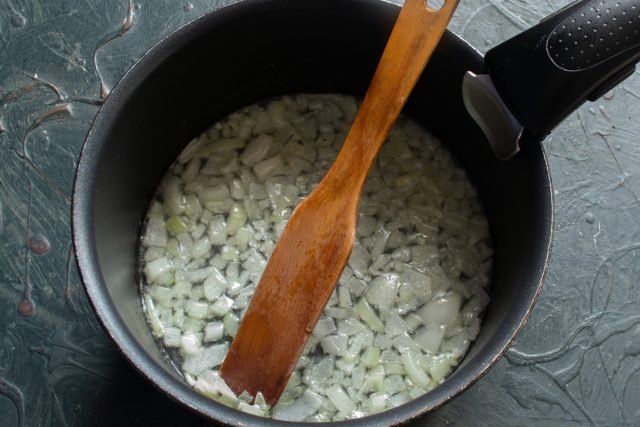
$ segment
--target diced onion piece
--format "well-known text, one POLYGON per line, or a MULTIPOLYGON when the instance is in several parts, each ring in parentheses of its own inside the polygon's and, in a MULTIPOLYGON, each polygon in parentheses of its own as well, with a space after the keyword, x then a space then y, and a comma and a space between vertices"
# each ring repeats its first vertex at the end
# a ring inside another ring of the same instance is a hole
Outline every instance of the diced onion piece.
POLYGON ((326 392, 327 396, 329 399, 341 413, 347 416, 351 416, 356 408, 355 404, 349 397, 342 387, 338 384, 334 384, 334 385, 328 388, 326 392))
POLYGON ((262 134, 248 144, 240 157, 240 161, 247 166, 253 166, 264 160, 272 145, 273 141, 273 136, 262 134))
POLYGON ((357 361, 358 356, 359 356, 362 349, 361 345, 357 342, 353 342, 349 347, 349 348, 343 358, 344 360, 355 364, 357 361))
POLYGON ((437 323, 430 323, 425 326, 417 330, 415 336, 415 340, 418 344, 425 352, 434 354, 438 352, 445 333, 446 326, 435 324, 437 323))
POLYGON ((149 262, 164 256, 166 248, 154 247, 148 247, 144 252, 144 260, 145 262, 149 262))
POLYGON ((192 284, 188 282, 176 282, 176 283, 173 287, 173 291, 174 295, 178 298, 184 298, 191 294, 191 290, 192 284))
POLYGON ((277 404, 273 409, 273 417, 281 420, 299 422, 303 421, 315 413, 322 406, 324 399, 319 395, 308 389, 307 389, 300 398, 289 404, 277 404))
POLYGON ((151 215, 147 220, 145 232, 142 242, 147 247, 154 247, 163 248, 167 245, 168 237, 163 218, 161 215, 151 215))
POLYGON ((369 412, 373 413, 377 413, 383 411, 387 407, 388 399, 388 395, 384 393, 374 393, 369 396, 366 402, 369 412))
POLYGON ((194 194, 187 194, 185 197, 185 214, 191 218, 197 217, 202 214, 202 207, 199 198, 194 194))
POLYGON ((200 338, 194 333, 190 333, 182 336, 181 339, 181 350, 184 354, 189 355, 195 355, 201 351, 200 342, 200 338))
POLYGON ((416 356, 413 351, 409 350, 402 353, 401 356, 402 362, 409 377, 417 386, 424 388, 430 383, 430 379, 426 373, 421 369, 416 360, 416 356))
POLYGON ((394 347, 401 353, 410 350, 418 352, 420 351, 418 344, 410 337, 406 334, 402 334, 393 338, 392 342, 394 347))
POLYGON ((190 233, 193 238, 197 240, 201 239, 205 232, 207 227, 203 224, 196 224, 198 225, 193 226, 190 233))
POLYGON ((323 358, 317 363, 309 367, 309 369, 305 370, 304 381, 312 386, 321 384, 331 378, 335 369, 333 356, 328 358, 323 358))
POLYGON ((205 386, 206 391, 214 395, 219 395, 225 398, 224 400, 229 403, 235 402, 237 399, 235 394, 219 376, 218 372, 211 370, 207 370, 198 375, 198 382, 200 382, 201 386, 205 386))
POLYGON ((389 307, 393 305, 398 291, 399 284, 398 275, 394 273, 387 273, 377 277, 370 283, 369 288, 366 293, 366 298, 369 303, 378 307, 389 307))
POLYGON ((336 331, 336 327, 335 323, 333 319, 329 317, 324 316, 319 319, 313 331, 313 335, 318 336, 316 337, 321 338, 334 333, 336 331))
POLYGON ((181 329, 174 327, 169 327, 165 329, 163 337, 163 343, 166 347, 171 348, 179 348, 181 345, 181 329))
POLYGON ((201 162, 199 158, 192 158, 187 164, 184 169, 183 173, 181 174, 181 178, 183 182, 189 182, 194 180, 197 176, 200 170, 201 162))
POLYGON ((224 324, 221 322, 211 322, 206 325, 205 329, 204 342, 215 342, 221 339, 224 335, 224 324))
POLYGON ((267 105, 267 111, 271 120, 276 123, 280 123, 284 121, 285 112, 287 107, 285 103, 279 100, 274 100, 267 105))
POLYGON ((225 343, 208 347, 202 350, 192 354, 186 357, 182 367, 185 371, 193 375, 199 375, 204 371, 216 367, 221 363, 228 350, 228 344, 225 343))
POLYGON ((356 242, 353 247, 351 255, 348 261, 348 265, 350 266, 357 278, 362 278, 366 273, 369 267, 370 262, 370 258, 368 253, 366 249, 361 245, 356 242))
POLYGON ((350 337, 351 336, 356 334, 367 330, 367 326, 358 320, 349 312, 348 316, 344 319, 338 320, 338 329, 339 333, 350 337))
POLYGON ((230 195, 229 190, 227 186, 223 184, 218 185, 204 188, 198 192, 199 199, 202 204, 206 204, 209 202, 213 202, 224 201, 228 200, 230 195))
POLYGON ((148 287, 147 290, 148 294, 152 297, 154 302, 163 307, 171 308, 173 298, 175 297, 175 292, 173 288, 162 286, 153 285, 148 287))
POLYGON ((447 357, 443 355, 444 356, 439 356, 433 357, 430 366, 429 372, 434 381, 438 382, 442 381, 451 370, 451 366, 447 357))
POLYGON ((235 235, 245 224, 247 219, 247 215, 246 211, 244 207, 241 203, 234 203, 231 208, 231 210, 227 222, 227 229, 226 231, 228 235, 235 235))
POLYGON ((429 276, 413 269, 407 268, 402 273, 399 280, 401 284, 410 288, 414 296, 422 302, 429 300, 431 297, 432 291, 431 286, 432 278, 429 276))
POLYGON ((182 329, 184 325, 185 316, 184 315, 184 310, 182 309, 176 309, 178 308, 174 309, 174 310, 171 322, 176 328, 178 328, 182 329))
POLYGON ((216 268, 212 268, 211 273, 205 280, 203 284, 204 295, 206 299, 213 302, 219 298, 224 292, 226 288, 226 280, 223 274, 216 268))
POLYGON ((239 251, 237 248, 230 246, 226 245, 222 247, 221 253, 222 259, 229 261, 238 261, 239 259, 239 251))
POLYGON ((148 263, 145 268, 145 274, 148 281, 152 282, 160 276, 165 273, 171 271, 172 267, 171 260, 167 257, 163 257, 152 261, 148 263))
POLYGON ((178 215, 184 212, 185 208, 185 198, 180 186, 181 186, 179 179, 174 176, 172 176, 164 182, 163 187, 162 199, 163 199, 165 208, 170 215, 178 215))
POLYGON ((468 334, 466 330, 462 330, 464 331, 444 341, 442 345, 442 350, 451 353, 455 358, 459 358, 463 356, 467 351, 470 345, 470 342, 468 334))
POLYGON ((347 351, 348 341, 348 337, 344 335, 332 335, 322 338, 320 341, 324 352, 331 355, 340 356, 344 356, 347 351))
POLYGON ((209 277, 216 272, 216 268, 212 266, 209 267, 199 268, 196 267, 205 263, 196 260, 190 265, 192 269, 190 269, 181 273, 181 279, 195 284, 203 281, 209 277))
POLYGON ((240 322, 237 316, 231 312, 228 312, 223 318, 224 329, 231 337, 235 337, 240 322))
POLYGON ((250 200, 263 200, 267 198, 267 193, 264 185, 257 183, 253 182, 249 184, 249 194, 250 200))
POLYGON ((386 319, 385 324, 385 330, 388 335, 393 336, 402 334, 406 334, 410 333, 408 324, 396 313, 393 313, 386 319))
POLYGON ((147 309, 149 323, 151 327, 152 332, 155 337, 159 338, 163 337, 165 331, 165 327, 163 323, 160 319, 157 312, 154 307, 153 301, 150 295, 147 293, 144 298, 145 305, 147 309))
POLYGON ((245 147, 245 143, 242 139, 238 138, 220 138, 213 144, 208 147, 208 151, 213 154, 228 151, 234 150, 245 147))
POLYGON ((193 258, 201 258, 206 256, 210 254, 211 248, 211 244, 207 235, 201 239, 197 241, 194 245, 192 249, 191 254, 193 258))
POLYGON ((369 370, 366 376, 365 381, 365 385, 366 389, 381 392, 379 391, 383 391, 384 385, 385 371, 383 366, 380 364, 369 370))
POLYGON ((168 271, 159 276, 156 280, 156 283, 163 286, 169 286, 171 285, 175 282, 175 278, 172 272, 168 271))
POLYGON ((355 296, 360 296, 366 288, 367 287, 366 283, 362 280, 358 278, 354 277, 351 277, 347 282, 347 286, 352 294, 355 296))
POLYGON ((392 407, 403 405, 411 400, 410 394, 405 391, 398 393, 390 398, 389 402, 392 407))
POLYGON ((189 301, 187 305, 187 312, 190 317, 196 319, 202 319, 206 318, 209 307, 207 303, 195 301, 189 301))
POLYGON ((265 411, 263 409, 256 405, 252 405, 247 403, 243 401, 240 401, 237 408, 241 411, 254 415, 259 416, 263 416, 265 415, 265 411))
POLYGON ((346 286, 340 286, 338 289, 339 305, 340 307, 345 308, 350 307, 352 306, 352 302, 351 297, 349 290, 346 286))
POLYGON ((211 245, 224 245, 227 240, 227 225, 225 220, 222 215, 217 215, 210 221, 208 229, 208 235, 211 245))
POLYGON ((379 319, 375 312, 367 302, 365 299, 361 299, 356 305, 356 309, 358 314, 362 320, 370 326, 374 331, 379 332, 384 332, 384 326, 383 322, 379 319))
POLYGON ((228 313, 233 305, 233 299, 223 295, 210 307, 210 312, 216 316, 221 317, 228 313))
POLYGON ((376 347, 368 347, 365 351, 362 356, 361 361, 364 366, 368 368, 373 368, 379 364, 380 354, 380 349, 376 347))
POLYGON ((376 221, 374 217, 369 215, 360 214, 358 219, 357 228, 357 232, 358 236, 362 237, 366 237, 371 235, 375 229, 376 221))
POLYGON ((284 165, 284 160, 280 154, 264 160, 260 162, 254 166, 253 171, 258 179, 262 181, 271 176, 277 174, 284 165))
POLYGON ((180 154, 176 160, 181 164, 187 163, 202 146, 206 142, 206 138, 198 137, 189 142, 180 154))
POLYGON ((441 325, 453 325, 459 316, 460 307, 462 302, 462 299, 459 294, 453 293, 431 301, 424 305, 418 312, 418 313, 426 324, 433 323, 441 325))

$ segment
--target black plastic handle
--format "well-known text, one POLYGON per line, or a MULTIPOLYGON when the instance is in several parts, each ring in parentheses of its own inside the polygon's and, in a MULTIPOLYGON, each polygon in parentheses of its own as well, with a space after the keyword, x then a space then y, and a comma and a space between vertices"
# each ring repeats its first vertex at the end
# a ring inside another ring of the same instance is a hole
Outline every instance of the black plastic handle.
POLYGON ((486 54, 485 60, 493 82, 503 99, 526 128, 535 135, 542 137, 547 134, 568 115, 586 101, 597 99, 634 72, 636 63, 640 58, 640 0, 582 0, 575 2, 546 18, 537 25, 494 48, 486 54))

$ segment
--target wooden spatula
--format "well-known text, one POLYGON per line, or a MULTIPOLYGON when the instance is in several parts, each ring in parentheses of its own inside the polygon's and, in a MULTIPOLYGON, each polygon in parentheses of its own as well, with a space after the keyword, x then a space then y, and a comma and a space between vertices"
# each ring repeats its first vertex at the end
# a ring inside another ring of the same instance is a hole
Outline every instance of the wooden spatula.
POLYGON ((405 0, 404 4, 363 102, 337 159, 318 186, 293 212, 273 251, 251 302, 221 368, 221 375, 230 387, 239 394, 245 391, 254 396, 260 391, 269 405, 275 404, 283 391, 302 351, 338 280, 350 255, 355 235, 356 216, 361 190, 371 166, 384 141, 447 26, 459 0, 446 0, 441 8, 436 11, 428 6, 430 0, 405 0))

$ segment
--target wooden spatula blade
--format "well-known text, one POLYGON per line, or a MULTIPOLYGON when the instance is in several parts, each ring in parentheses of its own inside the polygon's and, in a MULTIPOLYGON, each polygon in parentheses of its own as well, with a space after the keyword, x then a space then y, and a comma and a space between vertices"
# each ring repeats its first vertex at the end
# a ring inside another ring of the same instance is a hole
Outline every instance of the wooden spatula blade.
POLYGON ((246 391, 254 396, 260 391, 269 405, 275 404, 285 387, 302 350, 338 280, 343 268, 334 267, 345 265, 352 249, 356 220, 356 206, 351 202, 351 206, 336 202, 336 198, 324 196, 327 192, 315 192, 313 196, 309 196, 293 213, 287 224, 287 232, 283 233, 276 245, 253 298, 258 304, 251 304, 244 317, 236 336, 243 336, 242 340, 234 340, 221 368, 221 375, 236 393, 246 391), (331 286, 322 286, 324 282, 331 286))

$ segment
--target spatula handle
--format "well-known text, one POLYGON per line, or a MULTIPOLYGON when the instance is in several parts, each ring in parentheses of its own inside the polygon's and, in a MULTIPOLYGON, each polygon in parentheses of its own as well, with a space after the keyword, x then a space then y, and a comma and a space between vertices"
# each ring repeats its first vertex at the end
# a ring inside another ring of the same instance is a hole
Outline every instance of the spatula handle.
POLYGON ((460 0, 446 0, 440 8, 435 10, 428 6, 428 0, 406 0, 398 17, 372 80, 340 154, 328 174, 329 178, 335 177, 335 187, 346 186, 349 192, 361 188, 369 169, 416 83, 442 36, 460 0), (352 176, 354 170, 359 171, 359 176, 352 176))
POLYGON ((636 63, 640 58, 640 0, 582 0, 573 3, 545 19, 537 25, 494 48, 486 54, 485 60, 494 84, 512 111, 529 131, 541 137, 547 134, 569 114, 587 100, 594 101, 634 72, 636 63))

